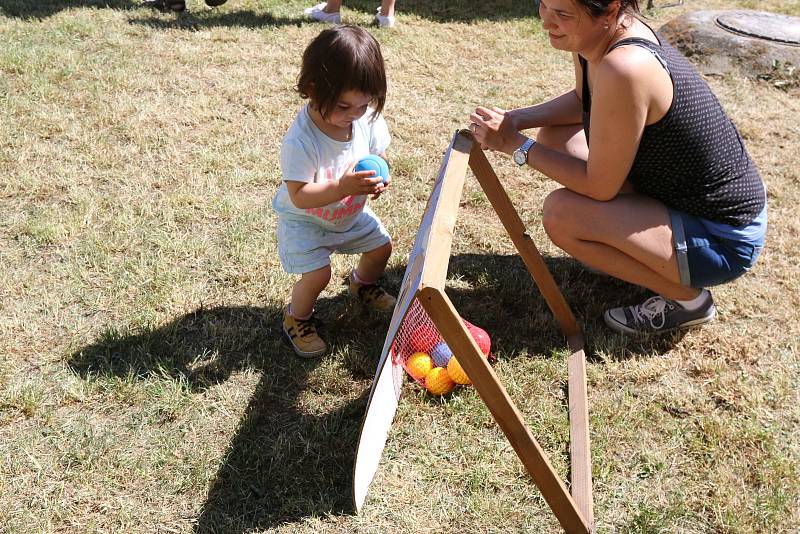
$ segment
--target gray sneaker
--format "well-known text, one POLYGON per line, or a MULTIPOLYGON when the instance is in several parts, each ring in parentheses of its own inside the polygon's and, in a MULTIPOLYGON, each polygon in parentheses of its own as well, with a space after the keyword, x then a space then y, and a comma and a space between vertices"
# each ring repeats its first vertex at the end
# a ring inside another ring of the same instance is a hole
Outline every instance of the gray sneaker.
POLYGON ((706 291, 707 297, 704 303, 697 309, 689 311, 674 301, 658 296, 651 297, 639 305, 614 308, 607 310, 604 314, 604 320, 609 327, 617 332, 629 334, 640 333, 656 333, 697 326, 712 320, 715 315, 715 307, 711 293, 706 291))

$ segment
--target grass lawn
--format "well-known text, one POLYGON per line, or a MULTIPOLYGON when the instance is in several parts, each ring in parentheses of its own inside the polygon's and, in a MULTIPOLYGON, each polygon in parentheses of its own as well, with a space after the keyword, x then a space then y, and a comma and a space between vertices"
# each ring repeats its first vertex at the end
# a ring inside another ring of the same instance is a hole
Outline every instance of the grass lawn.
MULTIPOLYGON (((213 10, 194 0, 180 16, 147 11, 132 0, 0 0, 0 511, 0 533, 323 532, 557 532, 558 523, 473 388, 436 400, 408 383, 362 515, 348 509, 356 433, 389 321, 350 301, 334 281, 317 305, 331 353, 315 362, 297 359, 280 339, 279 316, 292 279, 279 267, 270 200, 279 185, 279 142, 302 102, 292 90, 303 48, 322 28, 297 16, 312 1, 234 0, 213 10)), ((540 226, 542 200, 555 184, 532 171, 520 172, 505 157, 489 156, 586 333, 596 520, 599 532, 729 533, 796 532, 800 527, 800 216, 800 89, 728 76, 708 80, 738 127, 769 188, 770 226, 766 250, 751 273, 715 291, 719 320, 699 330, 660 338, 630 339, 613 334, 602 325, 602 310, 645 297, 644 291, 590 272, 549 243, 540 226)), ((387 60, 390 88, 385 113, 391 129, 394 187, 374 205, 396 243, 386 283, 397 290, 442 151, 477 103, 510 108, 534 103, 568 89, 572 77, 569 57, 550 48, 529 0, 402 0, 394 30, 374 30, 387 60)), ((473 177, 469 176, 460 212, 447 289, 461 315, 491 333, 498 374, 559 474, 568 479, 565 340, 473 177)), ((747 7, 800 16, 798 0, 715 0, 647 13, 655 27, 687 9, 747 7)), ((378 0, 346 2, 345 21, 368 25, 378 0)), ((354 258, 336 256, 333 277, 343 278, 354 258)))

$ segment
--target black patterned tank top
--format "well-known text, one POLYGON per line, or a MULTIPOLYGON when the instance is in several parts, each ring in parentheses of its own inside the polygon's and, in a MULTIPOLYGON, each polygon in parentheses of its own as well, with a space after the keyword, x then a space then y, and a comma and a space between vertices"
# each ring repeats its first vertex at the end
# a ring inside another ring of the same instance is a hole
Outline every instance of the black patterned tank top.
MULTIPOLYGON (((739 227, 752 222, 766 204, 765 191, 760 177, 735 126, 727 116, 710 88, 684 56, 667 43, 659 45, 642 38, 627 38, 616 43, 608 50, 627 45, 640 46, 650 51, 661 63, 670 75, 673 83, 673 101, 665 116, 654 124, 645 126, 642 136, 628 179, 638 192, 656 198, 671 208, 713 221, 739 227)), ((583 74, 583 125, 588 141, 590 124, 591 98, 588 86, 587 61, 579 56, 583 74)))

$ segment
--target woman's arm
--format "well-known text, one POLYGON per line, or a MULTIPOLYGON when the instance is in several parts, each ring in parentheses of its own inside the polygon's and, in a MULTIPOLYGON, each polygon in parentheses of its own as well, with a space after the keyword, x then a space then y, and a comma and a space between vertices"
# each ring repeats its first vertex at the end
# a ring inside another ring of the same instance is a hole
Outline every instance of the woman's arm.
POLYGON ((588 162, 538 144, 529 153, 528 164, 571 190, 599 201, 610 200, 617 195, 625 182, 634 160, 645 124, 649 105, 649 83, 641 78, 647 69, 642 69, 640 58, 625 57, 631 54, 614 54, 614 58, 609 55, 598 67, 592 98, 592 107, 588 162))
POLYGON ((518 133, 526 129, 550 126, 582 124, 582 106, 581 102, 582 94, 582 71, 577 54, 573 54, 576 88, 542 103, 527 107, 506 111, 496 107, 488 108, 478 106, 470 117, 472 123, 481 124, 482 120, 487 120, 490 115, 497 114, 502 115, 502 120, 495 127, 485 131, 479 140, 484 148, 505 151, 502 147, 510 143, 514 145, 512 151, 520 145, 525 138, 518 133))
POLYGON ((580 124, 582 120, 581 102, 575 90, 573 89, 548 101, 532 106, 510 110, 505 112, 509 118, 514 129, 520 131, 535 127, 580 124))
MULTIPOLYGON (((649 53, 628 47, 623 47, 609 54, 598 67, 594 85, 588 162, 539 144, 534 145, 528 155, 528 165, 532 167, 571 190, 597 200, 609 200, 615 197, 625 182, 633 162, 655 92, 664 90, 664 79, 655 75, 661 67, 649 53)), ((503 113, 479 107, 471 117, 477 125, 476 137, 483 145, 510 154, 526 139, 522 134, 502 135, 503 113)))

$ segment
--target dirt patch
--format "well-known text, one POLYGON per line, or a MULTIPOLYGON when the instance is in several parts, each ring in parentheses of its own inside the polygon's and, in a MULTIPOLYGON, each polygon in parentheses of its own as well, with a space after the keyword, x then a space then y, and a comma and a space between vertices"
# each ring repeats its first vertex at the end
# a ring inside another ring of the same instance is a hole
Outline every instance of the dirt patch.
POLYGON ((668 41, 694 60, 699 69, 706 75, 725 75, 730 73, 769 81, 779 87, 800 85, 800 40, 797 29, 800 25, 800 18, 750 10, 729 11, 700 11, 683 14, 662 26, 659 31, 668 41))

